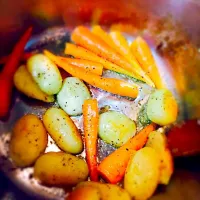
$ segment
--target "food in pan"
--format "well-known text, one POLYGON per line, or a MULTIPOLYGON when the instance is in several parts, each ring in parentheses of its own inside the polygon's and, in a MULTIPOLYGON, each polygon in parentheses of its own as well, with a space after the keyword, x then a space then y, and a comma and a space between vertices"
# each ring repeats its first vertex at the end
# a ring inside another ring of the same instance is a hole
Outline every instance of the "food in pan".
POLYGON ((176 120, 178 112, 178 105, 173 95, 166 87, 159 73, 157 66, 147 42, 140 35, 130 45, 121 32, 113 31, 107 33, 99 26, 94 26, 91 30, 83 26, 77 26, 71 34, 71 42, 66 43, 64 52, 66 56, 57 55, 48 49, 30 56, 25 64, 14 69, 14 86, 27 97, 47 102, 57 102, 45 111, 41 119, 34 115, 26 115, 17 121, 14 127, 10 145, 10 157, 15 165, 21 167, 34 166, 34 177, 42 184, 49 186, 72 186, 73 190, 66 199, 129 199, 144 200, 151 197, 159 184, 168 184, 173 172, 173 159, 167 143, 164 126, 173 124, 176 120), (98 158, 98 151, 104 147, 97 144, 100 140, 116 149, 102 159, 98 158), (120 98, 125 104, 136 105, 141 109, 137 114, 135 109, 130 111, 137 117, 130 117, 124 110, 119 108, 120 98), (59 148, 61 152, 45 152, 47 144, 47 134, 49 134, 59 148), (61 69, 69 74, 62 80, 61 69), (76 116, 80 120, 83 132, 77 125, 76 116), (109 101, 115 101, 114 106, 109 106, 109 101), (135 99, 139 99, 144 100, 142 105, 135 99), (28 151, 24 151, 20 146, 26 147, 28 151), (148 90, 146 96, 144 90, 148 90))

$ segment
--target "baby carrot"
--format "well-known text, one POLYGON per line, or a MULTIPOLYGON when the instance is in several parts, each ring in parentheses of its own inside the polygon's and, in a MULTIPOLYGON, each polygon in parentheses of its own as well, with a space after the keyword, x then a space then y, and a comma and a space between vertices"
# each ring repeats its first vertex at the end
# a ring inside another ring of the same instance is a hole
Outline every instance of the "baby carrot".
POLYGON ((83 119, 84 133, 85 139, 86 155, 86 159, 88 164, 90 175, 91 182, 92 181, 98 181, 97 161, 97 141, 98 129, 99 117, 97 100, 95 99, 88 99, 87 101, 86 99, 83 105, 83 119))
POLYGON ((123 96, 127 96, 129 97, 136 98, 138 94, 138 86, 118 79, 111 78, 107 78, 101 77, 92 73, 88 72, 87 72, 84 70, 75 66, 69 64, 64 61, 58 57, 54 55, 46 50, 44 52, 45 55, 59 66, 72 75, 72 76, 77 77, 86 82, 96 87, 111 93, 116 94, 123 96))
POLYGON ((140 66, 138 62, 132 54, 128 43, 124 36, 118 31, 114 31, 109 34, 108 34, 98 25, 96 25, 92 27, 92 32, 97 36, 103 40, 112 48, 118 53, 122 56, 132 65, 134 73, 138 76, 139 79, 145 82, 150 85, 150 86, 155 87, 155 86, 151 79, 145 73, 140 66))
POLYGON ((109 61, 98 56, 94 53, 80 46, 75 45, 70 43, 66 43, 65 52, 65 54, 71 55, 76 58, 83 59, 91 61, 97 62, 103 65, 104 68, 110 70, 126 75, 131 76, 129 77, 138 78, 135 76, 130 72, 109 61))
POLYGON ((101 27, 102 26, 96 25, 92 27, 92 33, 93 33, 97 36, 103 40, 111 47, 117 51, 118 51, 118 50, 114 44, 111 38, 108 33, 105 32, 101 27))
POLYGON ((7 115, 11 101, 11 96, 13 84, 13 77, 16 70, 18 66, 24 51, 24 48, 31 35, 32 31, 32 28, 29 28, 22 36, 21 38, 15 46, 12 52, 9 57, 9 59, 6 63, 0 75, 0 91, 1 95, 0 112, 0 117, 4 117, 7 115))
POLYGON ((112 32, 109 34, 112 39, 112 43, 109 44, 113 44, 114 43, 115 48, 119 50, 117 51, 128 60, 126 61, 129 61, 133 67, 135 74, 137 74, 141 79, 142 80, 148 84, 153 87, 156 87, 150 78, 143 70, 140 66, 138 62, 135 58, 131 52, 129 45, 126 39, 120 32, 116 31, 114 32, 112 32))
POLYGON ((154 59, 150 49, 148 45, 145 40, 141 37, 137 37, 132 43, 131 46, 131 50, 133 54, 141 65, 144 70, 150 77, 154 83, 156 87, 156 88, 160 89, 162 88, 166 88, 166 87, 160 75, 154 59))
POLYGON ((98 168, 98 170, 101 176, 106 179, 109 183, 115 184, 122 180, 123 177, 125 173, 126 168, 128 164, 129 158, 130 160, 131 155, 135 153, 135 151, 141 149, 145 144, 148 138, 148 135, 154 130, 155 130, 155 124, 151 124, 147 126, 142 130, 134 137, 132 138, 126 143, 118 149, 112 153, 102 161, 98 168))
POLYGON ((71 38, 76 44, 81 46, 93 52, 99 56, 104 58, 110 61, 131 72, 135 75, 134 70, 131 64, 128 62, 119 54, 104 41, 100 38, 91 32, 87 28, 82 26, 79 26, 75 28, 75 29, 72 33, 71 38))
POLYGON ((87 70, 85 71, 90 72, 98 75, 102 75, 103 71, 103 65, 99 63, 92 61, 85 60, 81 59, 68 58, 62 57, 58 57, 60 58, 64 61, 65 61, 70 64, 81 68, 87 70))

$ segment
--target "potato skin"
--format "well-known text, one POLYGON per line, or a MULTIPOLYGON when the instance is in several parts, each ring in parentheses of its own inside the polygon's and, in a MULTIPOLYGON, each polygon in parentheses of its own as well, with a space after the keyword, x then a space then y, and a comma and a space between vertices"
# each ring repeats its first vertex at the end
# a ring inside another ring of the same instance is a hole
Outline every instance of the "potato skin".
POLYGON ((82 159, 72 155, 62 152, 49 152, 47 153, 42 155, 36 162, 34 168, 34 176, 35 178, 40 180, 42 184, 50 185, 65 186, 72 186, 77 184, 78 183, 87 179, 89 173, 87 163, 82 159))
POLYGON ((54 102, 54 100, 55 100, 53 95, 48 95, 42 91, 40 89, 36 82, 34 81, 24 65, 21 65, 17 70, 14 75, 14 84, 17 89, 24 94, 29 97, 40 100, 46 102, 54 102))
POLYGON ((42 54, 35 54, 28 59, 27 64, 27 69, 36 83, 37 83, 40 89, 44 92, 49 95, 57 94, 61 88, 62 84, 62 78, 60 73, 57 67, 49 58, 42 54))
POLYGON ((99 120, 99 129, 98 134, 99 132, 99 137, 106 142, 116 147, 119 147, 126 143, 127 141, 135 135, 136 131, 136 126, 134 122, 125 115, 115 111, 109 111, 100 115, 99 120))
POLYGON ((101 200, 106 200, 110 199, 117 200, 131 200, 131 198, 127 191, 120 187, 116 185, 112 184, 107 184, 96 182, 88 181, 86 182, 82 182, 77 185, 77 188, 86 187, 92 187, 98 189, 99 192, 101 196, 101 200))
POLYGON ((160 161, 159 157, 154 149, 149 147, 144 147, 144 148, 137 151, 135 155, 133 155, 129 162, 128 166, 126 170, 124 181, 124 187, 135 200, 145 200, 151 197, 156 189, 157 186, 159 181, 160 173, 160 161))
POLYGON ((169 90, 165 89, 158 89, 160 90, 156 90, 151 94, 147 103, 147 115, 148 117, 151 121, 160 125, 167 125, 172 123, 176 121, 178 112, 178 106, 176 101, 172 94, 169 90))
POLYGON ((9 154, 12 160, 16 166, 21 167, 26 167, 32 165, 36 160, 45 150, 47 145, 48 139, 48 137, 45 129, 40 119, 35 115, 31 114, 27 114, 21 118, 17 121, 14 127, 9 146, 9 154))
POLYGON ((48 109, 43 116, 43 122, 48 132, 54 140, 59 147, 60 148, 64 151, 69 153, 76 154, 80 153, 83 149, 83 144, 81 136, 72 120, 71 119, 64 111, 58 108, 53 107, 49 109, 48 109))
POLYGON ((83 104, 86 99, 90 99, 91 97, 90 93, 88 89, 84 83, 79 79, 75 77, 67 77, 63 82, 62 88, 61 89, 57 95, 57 101, 60 107, 69 115, 78 115, 82 114, 82 108, 83 104))
POLYGON ((69 194, 69 196, 65 199, 68 200, 101 200, 101 198, 100 193, 98 189, 90 186, 83 186, 85 187, 81 187, 77 188, 69 194))
POLYGON ((159 183, 167 185, 169 183, 171 176, 173 173, 173 159, 170 151, 167 146, 167 139, 165 133, 158 131, 155 131, 151 132, 148 138, 148 140, 146 144, 147 147, 150 147, 154 149, 158 154, 160 158, 160 169, 161 173, 160 176, 159 183))

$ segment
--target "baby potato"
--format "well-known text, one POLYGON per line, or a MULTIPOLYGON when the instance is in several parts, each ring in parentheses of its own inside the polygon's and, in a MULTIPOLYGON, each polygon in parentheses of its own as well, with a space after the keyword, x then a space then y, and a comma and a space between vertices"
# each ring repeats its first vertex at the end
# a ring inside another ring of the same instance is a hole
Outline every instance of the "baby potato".
POLYGON ((69 77, 64 80, 63 85, 60 91, 57 96, 57 99, 58 103, 63 110, 69 115, 78 115, 82 114, 82 108, 83 104, 86 99, 90 99, 91 97, 90 93, 88 89, 84 83, 79 79, 75 77, 69 77))
POLYGON ((171 176, 173 172, 173 159, 170 151, 167 146, 167 139, 165 133, 162 133, 158 131, 155 131, 151 132, 148 138, 148 140, 146 144, 146 146, 155 149, 158 154, 160 158, 160 176, 159 183, 167 185, 169 183, 171 176))
POLYGON ((86 186, 82 187, 79 187, 77 188, 69 194, 69 196, 65 199, 68 200, 101 200, 101 198, 100 193, 98 189, 90 186, 86 186))
POLYGON ((83 144, 81 136, 72 120, 71 119, 64 111, 58 108, 53 107, 49 109, 48 109, 43 116, 43 122, 48 132, 54 140, 59 147, 60 148, 64 151, 69 153, 76 154, 80 153, 83 149, 83 144))
POLYGON ((178 110, 178 106, 176 101, 172 94, 169 90, 165 89, 158 89, 160 90, 156 90, 151 94, 147 103, 147 113, 148 117, 151 121, 160 125, 167 125, 176 121, 178 110))
POLYGON ((46 102, 54 102, 54 96, 52 95, 48 95, 42 91, 41 90, 35 81, 34 81, 24 65, 21 65, 17 70, 14 75, 14 84, 17 89, 24 94, 29 97, 40 100, 46 102))
POLYGON ((44 152, 47 145, 48 138, 47 135, 46 131, 40 119, 36 116, 32 114, 28 114, 19 119, 16 123, 13 129, 13 132, 11 136, 11 139, 9 147, 9 153, 12 160, 16 166, 21 167, 26 167, 32 165, 40 155, 44 152))
POLYGON ((29 72, 42 91, 49 95, 57 94, 61 88, 62 84, 62 78, 60 73, 57 67, 49 58, 42 54, 35 54, 28 59, 27 64, 27 68, 29 72))
POLYGON ((128 166, 126 170, 124 181, 124 187, 135 200, 145 200, 151 197, 156 189, 157 186, 159 181, 160 171, 160 161, 159 157, 154 149, 149 147, 144 147, 144 148, 137 151, 135 155, 133 155, 129 162, 128 166))
POLYGON ((131 198, 127 191, 120 187, 116 185, 112 184, 107 184, 95 182, 89 181, 85 182, 82 182, 77 185, 77 188, 88 187, 88 186, 97 189, 99 191, 101 198, 99 199, 104 200, 112 199, 115 200, 131 200, 131 198))
POLYGON ((135 135, 136 131, 136 126, 134 122, 126 116, 125 115, 115 111, 108 111, 110 112, 106 112, 100 115, 99 124, 99 137, 106 142, 116 147, 120 147, 121 146, 125 143, 132 137, 135 135))
POLYGON ((66 186, 72 186, 77 184, 78 183, 87 179, 89 173, 87 163, 82 159, 72 155, 62 152, 49 152, 45 154, 44 154, 40 157, 38 159, 35 164, 34 169, 34 177, 39 180, 43 184, 49 185, 66 186))

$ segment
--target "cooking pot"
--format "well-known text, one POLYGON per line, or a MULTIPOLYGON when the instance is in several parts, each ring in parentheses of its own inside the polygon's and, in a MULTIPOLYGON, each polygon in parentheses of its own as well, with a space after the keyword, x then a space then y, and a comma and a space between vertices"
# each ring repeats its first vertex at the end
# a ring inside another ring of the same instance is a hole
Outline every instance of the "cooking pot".
MULTIPOLYGON (((174 0, 117 0, 119 1, 109 0, 105 1, 91 0, 73 0, 75 1, 59 0, 55 1, 51 0, 32 0, 26 1, 20 0, 16 1, 12 0, 0 0, 0 56, 8 55, 21 33, 29 26, 32 25, 34 29, 34 35, 38 35, 46 29, 53 27, 66 27, 69 31, 75 26, 81 24, 91 25, 97 23, 107 27, 113 26, 118 27, 124 32, 130 35, 145 34, 151 35, 151 42, 159 55, 165 58, 174 81, 173 88, 171 88, 180 99, 180 108, 179 121, 199 118, 200 114, 200 58, 198 46, 200 45, 200 41, 199 37, 200 31, 198 24, 200 20, 200 2, 197 0, 184 0, 180 1, 174 0)), ((166 199, 177 200, 199 200, 200 196, 199 192, 200 188, 200 157, 197 155, 192 155, 188 157, 175 158, 175 172, 170 184, 166 187, 160 187, 156 193, 151 199, 156 200, 162 200, 166 199)), ((11 195, 12 199, 28 199, 27 195, 34 196, 34 199, 41 198, 50 198, 44 195, 32 193, 30 188, 20 184, 13 180, 16 184, 17 189, 8 181, 7 195, 11 195)), ((0 177, 0 182, 7 181, 7 178, 0 177)), ((0 123, 0 130, 3 130, 3 123, 0 123)), ((18 108, 17 112, 24 108, 18 108)), ((1 199, 7 199, 6 195, 1 199)), ((55 30, 62 30, 60 28, 55 30)), ((9 176, 7 172, 6 176, 9 176)))

